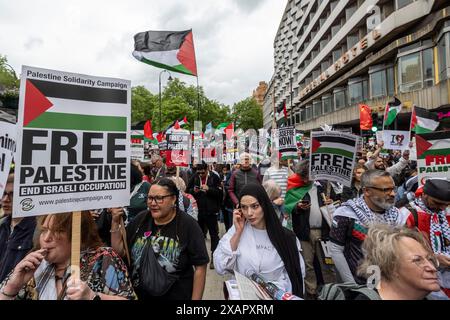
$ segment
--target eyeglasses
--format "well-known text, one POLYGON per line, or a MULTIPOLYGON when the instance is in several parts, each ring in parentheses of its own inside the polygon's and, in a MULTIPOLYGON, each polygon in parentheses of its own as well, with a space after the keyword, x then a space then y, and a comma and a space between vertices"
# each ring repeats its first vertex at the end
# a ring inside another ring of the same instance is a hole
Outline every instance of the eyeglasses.
POLYGON ((396 191, 397 189, 397 187, 386 188, 382 188, 373 186, 366 186, 366 188, 371 188, 376 190, 381 191, 386 194, 388 194, 392 192, 392 191, 396 191))
POLYGON ((5 191, 2 198, 6 197, 5 196, 9 198, 11 201, 13 198, 13 191, 9 192, 7 192, 5 191))
POLYGON ((173 194, 167 194, 169 195, 159 196, 148 196, 147 198, 150 203, 152 203, 154 201, 159 204, 163 203, 165 198, 168 197, 173 196, 173 194))
POLYGON ((197 171, 197 173, 201 175, 201 174, 205 174, 206 171, 197 171))
POLYGON ((418 266, 420 268, 424 269, 425 267, 426 266, 430 264, 437 269, 439 266, 439 262, 435 256, 433 255, 428 255, 426 258, 418 255, 417 255, 413 257, 412 262, 418 266), (428 262, 429 264, 426 263, 428 262))

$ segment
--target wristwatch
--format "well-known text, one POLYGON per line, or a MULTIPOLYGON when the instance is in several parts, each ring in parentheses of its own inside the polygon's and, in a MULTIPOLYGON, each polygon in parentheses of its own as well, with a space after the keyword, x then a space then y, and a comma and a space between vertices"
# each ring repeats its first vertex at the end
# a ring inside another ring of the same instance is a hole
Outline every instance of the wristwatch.
POLYGON ((95 293, 94 298, 93 296, 92 300, 101 300, 101 298, 99 294, 97 293, 95 293))

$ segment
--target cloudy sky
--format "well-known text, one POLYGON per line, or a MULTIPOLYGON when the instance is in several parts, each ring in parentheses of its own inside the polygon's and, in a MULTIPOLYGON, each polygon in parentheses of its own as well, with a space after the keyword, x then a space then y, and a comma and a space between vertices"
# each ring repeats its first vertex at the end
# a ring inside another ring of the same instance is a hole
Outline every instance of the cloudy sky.
MULTIPOLYGON (((286 4, 286 0, 91 0, 0 0, 0 54, 7 56, 9 62, 19 74, 23 64, 32 66, 100 76, 120 78, 131 80, 133 86, 144 85, 154 93, 158 93, 158 77, 160 70, 137 61, 131 54, 134 46, 133 35, 139 32, 149 30, 180 30, 193 29, 200 85, 204 87, 208 97, 229 105, 250 96, 260 81, 269 81, 273 70, 273 41, 286 4)), ((195 78, 186 75, 175 74, 183 81, 189 84, 195 84, 195 78)), ((166 78, 163 74, 163 84, 166 78)))

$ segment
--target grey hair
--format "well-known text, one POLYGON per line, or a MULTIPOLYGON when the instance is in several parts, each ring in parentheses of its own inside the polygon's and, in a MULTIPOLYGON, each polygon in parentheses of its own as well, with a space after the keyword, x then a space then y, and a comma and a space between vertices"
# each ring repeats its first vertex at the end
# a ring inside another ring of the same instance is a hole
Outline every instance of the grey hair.
POLYGON ((161 157, 160 155, 153 154, 151 157, 151 162, 155 162, 163 159, 161 157))
POLYGON ((239 157, 240 157, 240 162, 242 162, 246 156, 247 157, 248 157, 251 163, 252 161, 252 159, 249 153, 245 152, 244 152, 242 153, 241 153, 239 157))
POLYGON ((281 189, 280 187, 275 180, 271 179, 270 179, 266 181, 265 181, 262 186, 263 186, 265 190, 268 195, 270 200, 274 200, 281 196, 281 189))
POLYGON ((309 173, 309 160, 305 159, 303 160, 302 160, 296 165, 295 169, 295 173, 302 177, 306 177, 309 173))
POLYGON ((373 169, 367 171, 362 174, 361 179, 361 187, 363 188, 367 187, 372 186, 373 180, 377 178, 385 177, 389 177, 392 178, 392 177, 387 171, 381 170, 373 169))

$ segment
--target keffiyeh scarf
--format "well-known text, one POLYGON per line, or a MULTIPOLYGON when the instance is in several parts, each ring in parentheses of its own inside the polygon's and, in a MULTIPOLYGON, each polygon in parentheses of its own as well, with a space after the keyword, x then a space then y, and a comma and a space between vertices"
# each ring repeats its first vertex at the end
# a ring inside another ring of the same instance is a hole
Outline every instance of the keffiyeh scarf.
POLYGON ((393 226, 397 225, 399 216, 399 210, 394 206, 385 211, 384 214, 377 215, 371 211, 365 202, 362 196, 355 199, 349 200, 342 205, 344 206, 348 206, 352 208, 355 213, 357 217, 365 226, 369 226, 371 224, 375 222, 386 223, 393 226))
POLYGON ((434 212, 428 209, 425 204, 420 197, 419 197, 414 200, 414 204, 418 206, 421 210, 425 212, 431 216, 430 225, 430 238, 433 251, 436 254, 443 254, 450 257, 450 227, 447 220, 445 210, 434 212))

